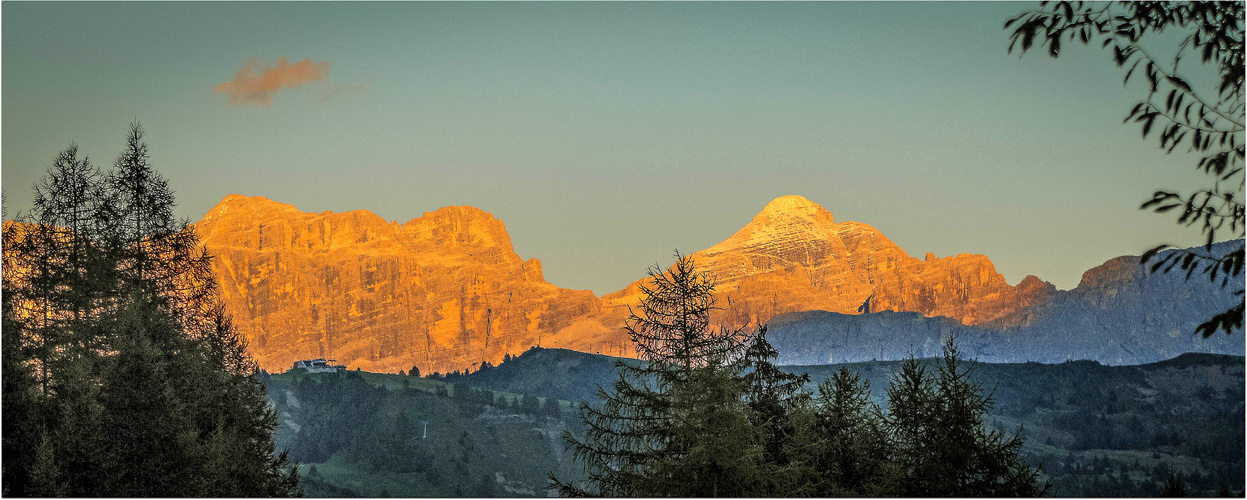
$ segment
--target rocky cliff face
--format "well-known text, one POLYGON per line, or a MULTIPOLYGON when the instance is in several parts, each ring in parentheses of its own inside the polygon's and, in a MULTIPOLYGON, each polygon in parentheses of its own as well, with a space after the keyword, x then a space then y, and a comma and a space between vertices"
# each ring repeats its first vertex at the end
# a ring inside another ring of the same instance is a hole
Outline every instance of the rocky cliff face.
MULTIPOLYGON (((969 325, 999 318, 1040 300, 1056 288, 1030 275, 1018 287, 1009 286, 986 256, 965 254, 939 259, 928 253, 924 261, 912 257, 870 225, 851 221, 836 223, 830 211, 800 196, 784 196, 771 201, 751 222, 723 242, 692 255, 699 267, 718 276, 718 305, 723 308, 718 321, 733 325, 762 321, 787 312, 817 310, 856 314, 870 297, 869 311, 912 311, 927 316, 947 316, 969 325)), ((605 298, 609 305, 635 304, 640 299, 638 282, 605 298)))
POLYGON ((539 337, 577 326, 577 320, 597 312, 601 303, 591 292, 561 289, 544 281, 539 260, 522 260, 513 250, 503 222, 474 207, 445 207, 403 224, 388 222, 368 211, 304 213, 294 207, 263 198, 230 195, 196 224, 206 247, 217 257, 214 263, 227 307, 238 325, 249 337, 252 353, 267 370, 285 370, 297 359, 325 357, 365 370, 395 372, 418 365, 424 373, 463 369, 485 360, 497 364, 505 352, 518 353, 539 342, 539 337))

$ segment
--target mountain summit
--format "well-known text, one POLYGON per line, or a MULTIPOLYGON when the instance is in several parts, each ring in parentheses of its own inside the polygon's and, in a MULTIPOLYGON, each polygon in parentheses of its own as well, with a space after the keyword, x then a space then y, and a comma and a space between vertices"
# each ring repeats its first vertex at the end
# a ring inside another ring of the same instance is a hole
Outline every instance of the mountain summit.
MULTIPOLYGON (((747 225, 720 243, 691 255, 701 269, 717 275, 721 321, 736 325, 767 320, 776 315, 794 311, 821 310, 846 313, 891 311, 912 311, 928 316, 948 316, 968 325, 996 319, 1035 302, 1056 288, 1030 275, 1017 287, 1010 286, 986 256, 966 254, 940 258, 928 253, 925 260, 913 258, 871 225, 850 221, 836 223, 831 212, 802 196, 790 195, 771 200, 747 225)), ((639 300, 638 282, 605 298, 616 306, 639 300)))
POLYGON ((823 207, 799 195, 787 195, 776 198, 767 204, 754 219, 765 218, 787 217, 797 219, 814 220, 825 216, 828 223, 833 223, 832 214, 823 207))
POLYGON ((766 205, 749 223, 726 240, 699 253, 704 254, 717 254, 745 249, 754 254, 774 254, 795 249, 800 253, 786 256, 799 259, 806 263, 813 259, 821 259, 825 256, 819 243, 834 239, 834 216, 823 207, 797 194, 776 198, 766 205))

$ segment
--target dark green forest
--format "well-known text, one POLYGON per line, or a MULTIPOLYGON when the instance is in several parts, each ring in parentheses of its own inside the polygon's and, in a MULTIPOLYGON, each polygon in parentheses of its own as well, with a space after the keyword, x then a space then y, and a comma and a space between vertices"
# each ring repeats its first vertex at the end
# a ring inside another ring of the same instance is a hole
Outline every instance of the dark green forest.
POLYGON ((200 246, 192 225, 173 217, 174 196, 165 179, 150 165, 142 130, 136 122, 126 137, 124 149, 108 172, 99 170, 72 144, 58 156, 35 188, 34 207, 3 225, 3 490, 5 496, 241 497, 298 495, 297 476, 283 453, 276 453, 272 433, 279 422, 268 404, 243 340, 223 311, 208 255, 200 246))
MULTIPOLYGON (((1156 496, 1171 473, 1182 479, 1190 496, 1215 496, 1223 485, 1235 493, 1242 493, 1244 454, 1244 357, 1207 354, 1185 354, 1167 361, 1137 366, 1109 366, 1089 361, 1048 364, 1031 363, 1001 364, 966 362, 972 377, 994 397, 995 404, 983 419, 988 426, 1008 431, 1020 429, 1025 440, 1019 453, 1031 466, 1041 466, 1040 477, 1051 482, 1048 496, 1156 496)), ((517 392, 538 388, 563 400, 592 402, 594 387, 612 382, 614 362, 639 362, 560 349, 535 348, 499 366, 451 379, 495 390, 517 392)), ((845 367, 871 385, 871 399, 886 410, 887 400, 884 390, 901 367, 902 361, 879 361, 862 363, 779 367, 790 373, 808 373, 812 380, 805 388, 816 391, 816 380, 824 380, 845 367)), ((937 359, 919 359, 919 364, 934 365, 937 359)))
MULTIPOLYGON (((526 412, 512 402, 521 394, 549 395, 563 401, 561 423, 575 434, 582 430, 571 405, 591 401, 596 386, 611 383, 616 361, 638 362, 568 350, 535 348, 499 366, 443 380, 361 372, 339 374, 273 375, 268 394, 287 420, 300 426, 301 437, 286 423, 277 428, 277 439, 301 464, 301 485, 306 496, 453 495, 455 485, 481 484, 481 477, 499 470, 514 493, 497 484, 492 496, 542 496, 548 468, 578 480, 579 466, 567 467, 571 453, 555 458, 548 431, 538 430, 539 402, 526 412), (405 413, 411 424, 402 434, 382 430, 393 425, 344 403, 352 398, 342 395, 320 401, 304 397, 294 381, 321 389, 372 386, 368 393, 376 400, 360 407, 379 408, 389 418, 405 413), (421 433, 420 420, 430 420, 430 440, 438 440, 436 456, 396 453, 421 433), (330 435, 342 442, 332 456, 310 460, 296 441, 329 439, 330 435), (456 387, 470 387, 509 403, 492 405, 451 396, 456 387), (391 460, 366 473, 371 454, 344 451, 351 447, 382 450, 391 460), (492 438, 488 426, 513 430, 489 448, 467 446, 492 438), (537 465, 506 473, 516 455, 537 465), (438 415, 450 439, 434 432, 434 419, 419 415, 438 415), (342 379, 335 385, 310 385, 332 377, 342 379), (423 468, 419 473, 400 472, 404 467, 423 468), (372 441, 381 441, 366 448, 352 442, 372 441), (323 424, 301 425, 312 419, 325 419, 323 424), (467 467, 450 468, 461 463, 467 449, 467 467), (339 431, 327 425, 330 419, 340 423, 339 431), (422 472, 437 468, 444 476, 422 472)), ((1108 366, 1093 362, 998 364, 968 362, 971 376, 995 396, 995 406, 985 417, 985 424, 1005 430, 1022 428, 1021 456, 1032 466, 1042 465, 1040 478, 1052 482, 1046 496, 1069 497, 1157 496, 1171 472, 1182 480, 1189 496, 1216 496, 1223 485, 1237 495, 1243 490, 1243 357, 1189 353, 1168 361, 1138 366, 1108 366)), ((886 406, 885 388, 902 363, 898 361, 780 368, 788 372, 809 373, 814 380, 830 377, 843 366, 870 383, 872 400, 886 406)), ((919 363, 934 364, 936 359, 920 359, 919 363)))

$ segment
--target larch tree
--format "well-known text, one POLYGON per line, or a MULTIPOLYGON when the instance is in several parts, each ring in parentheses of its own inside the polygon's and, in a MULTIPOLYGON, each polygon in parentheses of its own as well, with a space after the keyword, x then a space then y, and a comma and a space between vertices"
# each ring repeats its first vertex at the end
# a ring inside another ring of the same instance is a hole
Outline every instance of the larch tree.
POLYGON ((819 472, 815 496, 852 496, 859 497, 896 496, 899 469, 892 462, 897 459, 890 446, 882 410, 870 400, 869 382, 842 366, 833 376, 818 385, 815 414, 814 465, 819 472))

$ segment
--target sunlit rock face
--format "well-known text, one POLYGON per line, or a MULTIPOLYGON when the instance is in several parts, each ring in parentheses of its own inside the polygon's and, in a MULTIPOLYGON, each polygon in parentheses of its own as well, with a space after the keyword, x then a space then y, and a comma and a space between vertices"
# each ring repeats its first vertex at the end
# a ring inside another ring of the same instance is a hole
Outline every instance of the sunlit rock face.
POLYGON ((582 320, 600 310, 600 302, 591 292, 561 289, 545 281, 538 259, 523 260, 514 252, 503 222, 476 207, 446 207, 402 224, 385 220, 367 211, 304 213, 292 206, 257 197, 231 195, 218 204, 196 225, 207 248, 215 256, 214 265, 226 304, 237 326, 249 337, 251 352, 267 370, 287 370, 295 360, 323 357, 366 370, 392 372, 418 365, 423 373, 464 369, 484 360, 497 364, 506 352, 518 353, 559 331, 606 330, 598 323, 582 320))
MULTIPOLYGON (((965 254, 939 259, 928 253, 924 261, 912 257, 870 225, 849 221, 836 223, 830 211, 800 196, 784 196, 771 201, 751 222, 723 242, 692 255, 699 267, 714 274, 718 280, 718 322, 734 326, 767 320, 776 315, 795 311, 820 310, 855 314, 871 296, 869 311, 912 311, 928 316, 948 316, 968 325, 996 319, 1038 301, 1056 289, 1031 275, 1016 287, 1008 285, 986 256, 965 254)), ((638 283, 603 298, 615 307, 636 303, 640 299, 638 283)))
MULTIPOLYGON (((626 356, 634 355, 621 328, 629 306, 640 304, 640 281, 598 300, 591 292, 562 289, 545 281, 537 259, 525 261, 515 254, 502 221, 474 207, 446 207, 399 225, 366 211, 309 213, 264 198, 231 195, 214 208, 197 225, 206 246, 217 258, 214 263, 229 312, 250 340, 252 353, 267 370, 285 370, 296 360, 323 357, 368 370, 395 372, 416 365, 425 373, 466 369, 483 360, 496 364, 505 353, 518 354, 534 344, 626 356)), ((871 294, 870 311, 909 311, 974 324, 999 318, 1048 296, 1055 288, 1032 276, 1010 287, 985 256, 965 254, 942 258, 914 259, 868 224, 835 221, 830 212, 798 195, 774 199, 747 225, 723 242, 691 255, 702 268, 718 278, 716 324, 739 326, 795 311, 820 310, 855 314, 871 294)))

